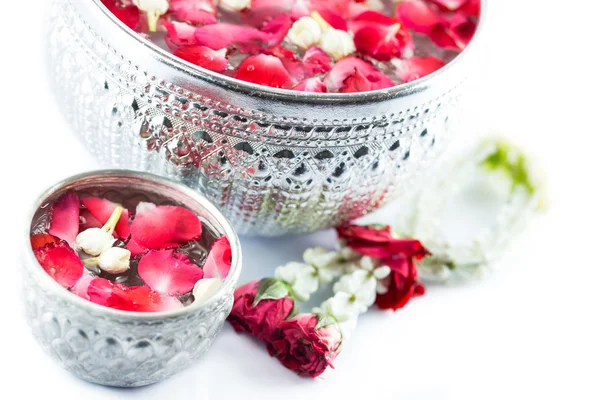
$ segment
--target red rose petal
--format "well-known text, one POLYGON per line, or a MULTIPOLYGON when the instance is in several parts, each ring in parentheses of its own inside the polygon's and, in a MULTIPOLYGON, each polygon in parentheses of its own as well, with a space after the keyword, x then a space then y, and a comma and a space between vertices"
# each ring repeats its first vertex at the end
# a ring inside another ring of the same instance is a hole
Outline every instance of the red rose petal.
POLYGON ((287 15, 282 14, 276 17, 270 21, 265 24, 262 29, 263 32, 269 35, 269 39, 267 40, 267 44, 269 47, 276 46, 282 43, 291 27, 293 23, 292 19, 287 15))
POLYGON ((326 8, 322 8, 318 10, 319 15, 330 25, 335 29, 346 31, 348 30, 348 25, 345 19, 341 16, 335 12, 330 9, 326 8))
POLYGON ((131 252, 132 256, 136 256, 144 253, 148 251, 149 249, 145 247, 140 245, 132 239, 130 239, 125 247, 131 252))
POLYGON ((75 285, 71 288, 71 292, 84 299, 91 300, 88 294, 88 290, 91 283, 94 279, 98 279, 94 276, 85 274, 79 279, 75 285))
POLYGON ((138 272, 143 281, 152 289, 157 292, 174 296, 183 294, 191 291, 198 280, 202 279, 204 275, 203 270, 189 260, 188 256, 178 253, 174 253, 173 250, 162 250, 160 251, 152 250, 142 257, 138 265, 138 272))
POLYGON ((436 71, 445 65, 444 61, 438 58, 431 56, 425 57, 414 57, 404 60, 400 60, 396 66, 398 77, 404 82, 410 82, 419 79, 436 71))
POLYGON ((331 62, 330 58, 323 50, 318 47, 310 47, 305 53, 303 60, 304 65, 305 69, 310 76, 330 71, 331 69, 331 62))
POLYGON ((327 86, 318 78, 309 78, 302 81, 297 85, 291 89, 298 91, 313 92, 323 93, 327 92, 327 86))
POLYGON ((95 278, 90 281, 86 280, 82 282, 82 290, 87 284, 87 293, 83 297, 94 303, 104 306, 125 311, 140 312, 157 312, 174 310, 184 306, 176 298, 162 295, 156 292, 152 291, 149 287, 141 286, 128 287, 108 280, 103 278, 95 278))
POLYGON ((259 49, 263 44, 268 42, 271 38, 270 34, 254 28, 226 23, 219 23, 211 25, 206 25, 196 29, 195 34, 196 44, 208 47, 214 50, 219 50, 234 45, 242 46, 245 51, 259 49))
POLYGON ((57 243, 51 242, 40 248, 34 251, 35 256, 42 267, 57 283, 66 288, 70 288, 76 284, 83 274, 84 268, 83 264, 76 252, 65 242, 62 241, 57 243))
POLYGON ((50 234, 66 241, 72 246, 74 246, 76 237, 79 232, 79 220, 80 204, 78 196, 73 192, 69 191, 62 195, 53 205, 51 209, 51 222, 48 231, 50 234))
POLYGON ((226 58, 221 51, 216 51, 204 46, 191 46, 187 47, 182 47, 175 50, 173 54, 182 59, 191 63, 215 72, 222 72, 226 70, 228 62, 226 58))
POLYGON ((247 57, 240 65, 234 76, 235 78, 261 85, 269 86, 278 88, 287 87, 291 84, 291 77, 280 59, 274 56, 262 54, 247 57))
POLYGON ((380 12, 370 10, 360 14, 354 18, 350 21, 349 26, 350 30, 355 33, 364 28, 370 26, 376 25, 391 26, 400 22, 397 19, 386 15, 380 12))
POLYGON ((89 210, 85 209, 84 209, 80 211, 80 226, 79 228, 80 232, 91 228, 100 228, 104 225, 93 216, 89 210))
POLYGON ((46 244, 53 243, 57 244, 61 242, 61 239, 57 238, 57 237, 47 234, 38 234, 34 235, 31 235, 30 240, 32 247, 33 250, 36 251, 40 249, 46 245, 46 244))
POLYGON ((223 236, 216 240, 211 249, 203 268, 204 278, 217 278, 222 280, 226 278, 231 268, 232 256, 231 246, 227 237, 223 236))
POLYGON ((270 48, 263 51, 263 54, 274 56, 280 59, 293 80, 296 82, 298 82, 304 79, 306 74, 305 66, 303 62, 297 58, 293 51, 280 46, 276 46, 270 48))
POLYGON ((336 63, 325 79, 327 86, 338 90, 341 92, 349 92, 355 90, 365 91, 370 90, 374 90, 391 87, 395 85, 393 81, 371 64, 358 58, 353 56, 349 56, 336 63))
POLYGON ((196 44, 195 33, 196 28, 188 24, 183 22, 163 20, 162 23, 165 28, 167 32, 165 36, 165 41, 171 50, 175 49, 179 46, 191 46, 196 44))
POLYGON ((177 20, 194 24, 214 24, 217 20, 217 11, 212 0, 170 0, 169 7, 169 11, 177 20))
POLYGON ((428 0, 431 2, 437 5, 446 11, 455 11, 464 6, 470 0, 428 0))
POLYGON ((354 41, 358 52, 362 53, 380 61, 388 61, 393 58, 400 58, 404 56, 406 51, 412 51, 413 47, 410 33, 404 30, 399 23, 390 26, 380 25, 376 24, 364 27, 357 32, 354 38, 354 41))
POLYGON ((463 5, 458 11, 459 12, 466 16, 475 17, 479 17, 479 16, 481 12, 481 4, 480 0, 467 0, 463 5))
POLYGON ((118 4, 116 0, 102 0, 103 5, 122 22, 128 27, 133 30, 138 30, 140 24, 141 16, 141 12, 136 6, 132 5, 127 6, 123 7, 118 4))
POLYGON ((190 211, 182 207, 174 206, 157 206, 151 203, 140 203, 136 211, 136 215, 131 225, 131 235, 133 240, 142 246, 151 249, 162 249, 180 243, 182 244, 199 237, 202 231, 202 225, 197 215, 190 211))
POLYGON ((468 44, 474 35, 477 27, 475 23, 470 19, 464 15, 456 13, 447 20, 448 28, 451 33, 450 34, 454 39, 456 43, 456 47, 461 50, 465 48, 468 44))
MULTIPOLYGON (((103 225, 107 222, 118 205, 106 199, 95 197, 86 197, 81 200, 83 204, 92 215, 103 225)), ((130 236, 129 217, 129 212, 127 209, 123 208, 121 216, 115 228, 115 233, 118 238, 122 239, 126 239, 130 236)))
POLYGON ((396 9, 396 16, 404 26, 417 32, 428 34, 431 30, 442 22, 442 16, 428 4, 420 0, 408 0, 400 3, 396 9))

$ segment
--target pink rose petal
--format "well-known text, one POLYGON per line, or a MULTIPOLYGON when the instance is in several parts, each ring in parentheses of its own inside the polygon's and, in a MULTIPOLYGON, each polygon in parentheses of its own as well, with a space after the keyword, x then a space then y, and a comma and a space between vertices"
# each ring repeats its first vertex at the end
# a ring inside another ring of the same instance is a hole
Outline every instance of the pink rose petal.
POLYGON ((141 246, 151 249, 162 249, 180 243, 182 244, 199 237, 202 231, 202 226, 197 215, 190 211, 182 207, 174 206, 157 206, 151 203, 140 203, 137 208, 135 217, 131 225, 131 235, 133 240, 141 246))
POLYGON ((371 64, 354 56, 349 56, 336 63, 325 79, 326 86, 342 92, 364 91, 381 89, 391 87, 395 85, 393 81, 371 64))
POLYGON ((431 2, 437 5, 446 11, 455 11, 464 6, 470 0, 428 0, 431 2))
POLYGON ((190 46, 178 48, 174 51, 174 55, 182 59, 191 63, 215 72, 224 72, 227 68, 228 61, 221 51, 216 51, 204 46, 190 46))
POLYGON ((88 290, 91 283, 94 279, 98 279, 95 276, 86 274, 87 275, 83 275, 71 289, 71 292, 84 299, 91 300, 88 294, 88 290))
POLYGON ((85 280, 82 284, 81 291, 87 284, 87 295, 81 297, 85 298, 94 303, 107 307, 124 311, 141 312, 157 312, 174 310, 184 306, 176 298, 159 294, 144 286, 136 286, 130 287, 101 278, 95 278, 90 281, 85 280))
POLYGON ((305 69, 310 76, 330 71, 331 69, 331 62, 330 58, 323 50, 318 47, 310 47, 305 53, 303 59, 305 69))
POLYGON ((396 15, 403 25, 408 28, 420 33, 428 34, 431 30, 442 22, 442 17, 440 13, 435 10, 427 3, 421 0, 409 0, 399 3, 396 9, 396 15))
POLYGON ((223 280, 227 277, 231 267, 232 257, 231 245, 227 237, 223 236, 216 240, 211 249, 203 268, 204 278, 215 278, 223 280))
POLYGON ((175 19, 192 24, 214 24, 217 20, 217 10, 212 0, 170 0, 169 7, 169 11, 175 19))
POLYGON ((296 83, 304 79, 306 74, 304 63, 296 57, 295 53, 291 50, 284 48, 280 46, 276 46, 270 48, 263 51, 263 54, 274 56, 280 59, 291 77, 296 83))
POLYGON ((83 264, 76 252, 65 242, 51 242, 34 251, 35 256, 42 267, 57 283, 66 288, 70 288, 76 284, 83 274, 84 268, 83 264))
POLYGON ((278 88, 289 87, 291 84, 291 77, 280 59, 274 56, 262 54, 247 57, 240 65, 234 76, 235 78, 261 85, 269 86, 278 88))
POLYGON ((183 22, 163 20, 162 23, 165 28, 167 32, 165 36, 165 41, 171 50, 173 50, 180 46, 191 46, 196 44, 195 34, 196 28, 188 24, 183 22))
POLYGON ((319 15, 330 25, 335 29, 346 31, 348 30, 348 25, 345 19, 341 16, 332 10, 327 8, 322 8, 318 10, 319 15))
POLYGON ((51 222, 48 231, 51 235, 58 237, 68 242, 70 246, 74 246, 76 237, 79 232, 79 220, 80 204, 78 196, 73 192, 69 191, 62 195, 53 205, 51 209, 51 222))
POLYGON ((379 61, 388 61, 394 58, 400 58, 404 56, 407 51, 412 52, 414 46, 409 32, 404 30, 399 23, 389 26, 374 24, 360 29, 355 35, 354 40, 357 51, 373 58, 379 61))
POLYGON ((237 25, 226 23, 218 23, 216 24, 203 26, 196 29, 195 34, 196 44, 208 47, 214 50, 218 50, 224 48, 234 45, 241 46, 246 51, 254 51, 260 49, 263 44, 268 42, 271 38, 270 34, 251 27, 237 25))
POLYGON ((292 88, 293 90, 300 91, 310 92, 323 93, 327 92, 327 87, 319 78, 313 77, 315 78, 309 78, 300 82, 300 83, 292 88))
POLYGON ((360 14, 354 18, 349 22, 349 27, 351 31, 355 33, 364 28, 370 26, 376 25, 391 26, 400 22, 397 19, 376 11, 369 10, 360 14))
POLYGON ((293 23, 292 19, 287 15, 283 14, 276 17, 267 23, 263 27, 261 31, 269 35, 269 39, 267 41, 268 47, 277 46, 282 43, 291 27, 293 23))
POLYGON ((444 61, 438 58, 431 56, 425 57, 413 57, 409 59, 399 61, 397 65, 396 65, 398 77, 404 82, 410 82, 419 79, 436 71, 445 65, 444 61))
POLYGON ((136 256, 145 253, 149 250, 148 248, 140 245, 132 239, 131 239, 127 242, 126 249, 131 252, 132 256, 136 256))
MULTIPOLYGON (((106 199, 95 197, 86 197, 81 200, 83 204, 92 215, 103 225, 107 222, 118 205, 106 199)), ((123 239, 127 239, 130 233, 129 220, 129 211, 124 208, 115 228, 115 233, 118 238, 123 239)))
POLYGON ((141 259, 138 265, 138 272, 145 284, 155 291, 162 294, 166 294, 174 296, 183 294, 191 291, 197 281, 203 278, 204 274, 203 270, 189 260, 188 256, 169 250, 152 250, 145 254, 141 259))
POLYGON ((89 210, 85 209, 84 209, 80 211, 80 226, 79 228, 80 232, 91 228, 100 228, 104 225, 94 217, 89 210))
POLYGON ((456 43, 456 47, 460 50, 464 49, 468 44, 473 37, 475 33, 477 27, 475 23, 469 18, 462 14, 456 13, 451 16, 447 21, 447 25, 451 36, 453 37, 456 43))

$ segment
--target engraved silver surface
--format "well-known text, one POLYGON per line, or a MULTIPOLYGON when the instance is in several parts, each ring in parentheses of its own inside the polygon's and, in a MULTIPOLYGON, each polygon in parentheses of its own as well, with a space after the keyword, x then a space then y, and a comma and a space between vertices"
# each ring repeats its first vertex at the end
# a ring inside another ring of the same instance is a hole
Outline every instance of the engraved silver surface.
POLYGON ((159 193, 171 199, 172 203, 182 204, 199 214, 205 226, 209 226, 221 235, 227 235, 232 245, 232 267, 230 273, 217 293, 204 304, 194 304, 175 311, 156 313, 125 312, 100 306, 80 298, 58 285, 41 267, 33 255, 29 241, 29 225, 25 236, 22 260, 23 284, 23 297, 27 320, 36 339, 46 352, 63 367, 85 380, 104 385, 126 387, 148 385, 169 377, 187 367, 207 350, 220 330, 233 304, 233 294, 241 269, 241 252, 239 242, 230 224, 205 198, 185 186, 144 174, 119 171, 102 171, 75 177, 58 184, 44 193, 36 203, 29 217, 32 229, 37 231, 45 221, 45 215, 38 210, 69 189, 108 187, 112 189, 134 186, 138 190, 159 193))
POLYGON ((457 112, 466 79, 477 66, 482 18, 476 36, 467 49, 445 68, 419 81, 379 91, 351 94, 314 94, 261 87, 207 71, 172 56, 120 25, 97 0, 56 0, 49 20, 48 57, 53 84, 63 111, 74 129, 103 166, 128 168, 156 173, 182 182, 206 195, 233 223, 239 234, 268 235, 309 232, 333 226, 364 215, 410 189, 417 174, 424 171, 437 157, 458 125, 457 112))

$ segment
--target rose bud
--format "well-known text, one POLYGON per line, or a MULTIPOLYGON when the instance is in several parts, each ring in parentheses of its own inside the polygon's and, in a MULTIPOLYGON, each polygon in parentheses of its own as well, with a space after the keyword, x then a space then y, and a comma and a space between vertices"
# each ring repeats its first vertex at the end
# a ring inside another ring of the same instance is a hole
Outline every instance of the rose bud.
POLYGON ((289 320, 281 322, 275 335, 271 341, 267 342, 269 353, 274 356, 287 368, 294 371, 301 376, 317 377, 323 373, 333 362, 339 353, 342 337, 338 323, 332 317, 320 316, 313 314, 300 314, 289 320))
POLYGON ((245 332, 257 337, 259 340, 269 340, 272 336, 276 329, 278 324, 285 320, 294 314, 295 308, 294 300, 290 297, 287 286, 281 281, 271 278, 267 278, 259 281, 252 281, 238 288, 234 294, 234 303, 232 311, 228 318, 229 321, 236 332, 245 332))

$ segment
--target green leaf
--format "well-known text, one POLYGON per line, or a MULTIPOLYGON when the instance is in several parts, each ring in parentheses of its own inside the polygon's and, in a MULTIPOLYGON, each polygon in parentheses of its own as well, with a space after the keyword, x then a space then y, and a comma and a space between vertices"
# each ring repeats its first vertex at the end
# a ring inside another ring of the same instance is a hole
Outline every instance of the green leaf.
POLYGON ((283 282, 279 280, 272 278, 265 278, 260 281, 258 287, 257 294, 254 301, 253 306, 256 306, 259 302, 263 300, 270 299, 275 300, 283 298, 289 295, 289 289, 287 285, 283 282))
POLYGON ((330 325, 337 324, 337 321, 333 316, 325 314, 318 314, 317 316, 319 320, 315 328, 315 330, 317 330, 330 325))
POLYGON ((494 143, 496 150, 480 163, 486 168, 491 171, 500 171, 506 174, 512 182, 512 189, 513 193, 520 186, 524 188, 529 194, 533 194, 536 190, 535 186, 532 182, 527 167, 526 157, 516 149, 510 143, 503 141, 499 141, 494 143))

